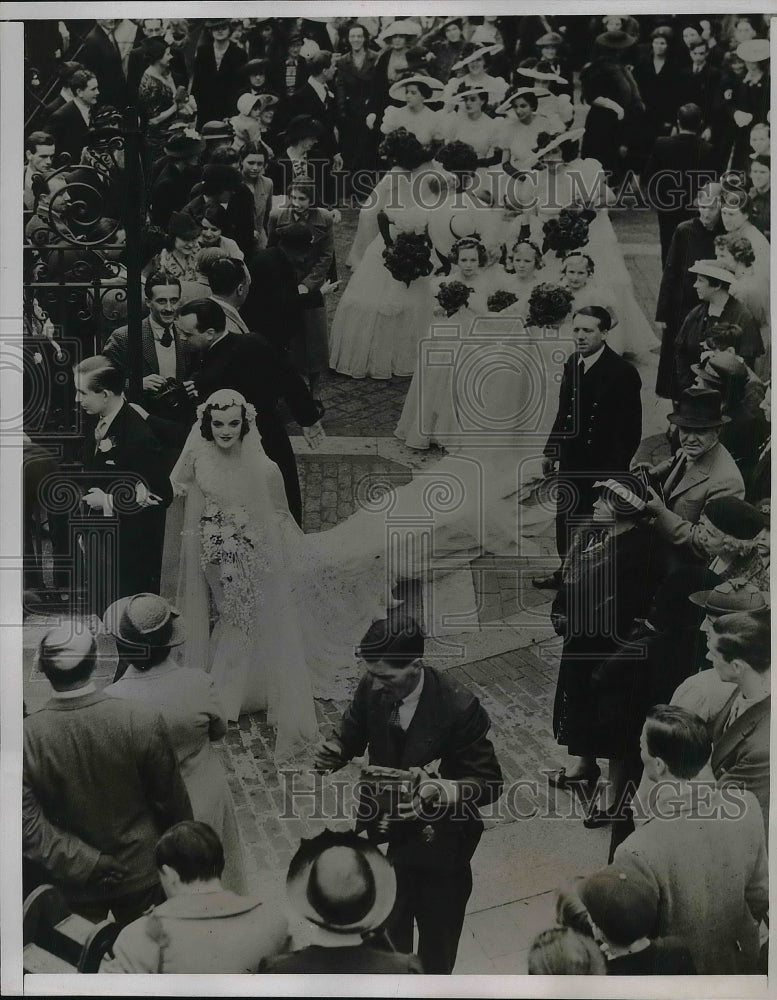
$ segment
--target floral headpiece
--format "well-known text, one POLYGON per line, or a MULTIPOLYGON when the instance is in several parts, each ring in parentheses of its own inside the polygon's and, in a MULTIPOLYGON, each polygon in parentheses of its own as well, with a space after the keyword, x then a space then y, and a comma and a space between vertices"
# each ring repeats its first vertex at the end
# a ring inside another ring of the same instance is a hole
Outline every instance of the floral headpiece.
POLYGON ((252 404, 248 403, 243 395, 232 389, 220 389, 210 395, 206 402, 198 406, 196 411, 198 420, 201 423, 205 413, 213 409, 224 410, 232 406, 241 406, 250 425, 255 421, 257 416, 256 409, 252 404))

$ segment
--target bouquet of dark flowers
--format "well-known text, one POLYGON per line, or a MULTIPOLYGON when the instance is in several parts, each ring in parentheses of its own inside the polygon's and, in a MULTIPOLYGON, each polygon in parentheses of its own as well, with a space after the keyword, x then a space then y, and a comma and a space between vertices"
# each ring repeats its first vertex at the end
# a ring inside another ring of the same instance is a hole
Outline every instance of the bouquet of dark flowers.
POLYGON ((527 322, 528 326, 543 327, 558 327, 569 314, 572 307, 573 293, 561 286, 549 283, 541 283, 533 288, 530 295, 527 322))
POLYGON ((383 250, 383 257, 385 265, 395 280, 403 282, 409 287, 411 282, 422 276, 430 275, 433 267, 431 257, 431 243, 428 237, 424 234, 408 232, 401 232, 396 237, 393 242, 383 250))
POLYGON ((512 292, 504 290, 497 290, 490 295, 487 300, 487 306, 490 312, 499 313, 513 305, 518 301, 518 296, 512 292))
POLYGON ((566 207, 562 209, 558 218, 548 219, 543 226, 544 239, 543 244, 543 253, 553 249, 557 258, 562 258, 571 251, 581 248, 588 242, 590 214, 579 208, 566 207))
POLYGON ((468 304, 469 298, 472 291, 471 287, 459 281, 441 282, 436 298, 440 306, 448 318, 468 304))

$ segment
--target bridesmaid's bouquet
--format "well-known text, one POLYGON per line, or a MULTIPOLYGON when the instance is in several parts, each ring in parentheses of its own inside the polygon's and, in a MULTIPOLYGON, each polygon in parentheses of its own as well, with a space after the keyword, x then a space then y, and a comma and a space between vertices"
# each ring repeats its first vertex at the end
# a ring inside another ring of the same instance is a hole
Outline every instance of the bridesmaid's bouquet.
POLYGON ((568 253, 586 245, 589 237, 589 218, 590 214, 579 208, 569 207, 562 209, 558 218, 552 218, 546 221, 543 226, 544 239, 543 244, 543 254, 550 250, 555 252, 556 257, 562 258, 568 253))
POLYGON ((468 303, 472 288, 459 281, 441 282, 436 298, 440 306, 445 313, 447 317, 451 317, 462 308, 464 308, 468 303))
POLYGON ((512 292, 504 290, 497 290, 490 295, 487 300, 487 306, 490 312, 499 313, 515 304, 518 300, 518 296, 512 292))
POLYGON ((549 283, 540 283, 532 289, 529 299, 529 308, 526 322, 529 326, 542 327, 558 327, 570 313, 574 297, 572 292, 561 286, 549 283))
POLYGON ((429 275, 433 268, 431 256, 432 243, 425 234, 406 232, 400 232, 391 244, 385 247, 383 251, 383 257, 385 265, 394 279, 403 282, 408 288, 414 280, 420 277, 429 275))

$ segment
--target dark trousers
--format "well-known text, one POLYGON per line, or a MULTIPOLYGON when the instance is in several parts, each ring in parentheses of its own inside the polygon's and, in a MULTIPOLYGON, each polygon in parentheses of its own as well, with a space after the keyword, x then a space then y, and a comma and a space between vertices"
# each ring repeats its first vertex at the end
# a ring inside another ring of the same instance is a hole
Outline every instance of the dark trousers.
POLYGON ((123 927, 142 916, 151 907, 164 902, 165 894, 160 884, 157 882, 150 886, 132 893, 115 896, 107 895, 100 899, 85 901, 74 901, 68 898, 68 903, 73 912, 95 923, 106 919, 109 911, 113 914, 116 923, 123 927))
POLYGON ((278 466, 283 478, 286 496, 290 512, 297 524, 302 526, 302 504, 301 491, 295 457, 291 443, 285 428, 261 434, 262 445, 267 456, 278 466))
POLYGON ((472 890, 472 875, 470 862, 451 869, 423 869, 401 865, 395 867, 397 882, 397 903, 387 926, 388 934, 397 952, 413 953, 413 924, 417 922, 419 934, 418 956, 426 974, 451 974, 454 966, 467 903, 472 890))
POLYGON ((579 524, 590 519, 596 492, 592 484, 598 477, 587 477, 568 472, 560 471, 558 477, 559 494, 556 517, 556 543, 559 556, 563 563, 570 545, 571 538, 579 524))

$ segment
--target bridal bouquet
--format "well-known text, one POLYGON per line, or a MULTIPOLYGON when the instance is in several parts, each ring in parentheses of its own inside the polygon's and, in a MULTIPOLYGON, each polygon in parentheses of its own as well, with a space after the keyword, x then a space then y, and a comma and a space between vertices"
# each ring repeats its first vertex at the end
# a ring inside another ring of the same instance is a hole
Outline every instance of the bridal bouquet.
POLYGON ((542 327, 558 327, 569 314, 572 307, 573 293, 561 286, 549 283, 541 283, 532 289, 529 299, 529 308, 526 322, 529 326, 542 327))
POLYGON ((447 317, 451 317, 468 303, 472 288, 459 281, 441 282, 436 298, 439 304, 447 317))
POLYGON ((424 234, 409 232, 400 232, 391 244, 383 250, 383 257, 385 265, 395 280, 403 282, 408 288, 415 279, 428 275, 432 272, 431 243, 428 237, 424 234))
POLYGON ((548 219, 543 226, 544 239, 543 244, 543 254, 550 250, 555 251, 556 257, 562 258, 568 253, 586 245, 588 241, 589 231, 588 218, 589 214, 578 208, 563 208, 560 213, 559 217, 548 219))
POLYGON ((223 587, 223 604, 221 611, 225 619, 246 634, 250 633, 255 623, 255 611, 257 596, 255 586, 258 567, 258 555, 256 549, 256 539, 250 534, 248 513, 242 508, 219 509, 212 507, 204 512, 201 519, 201 557, 203 568, 214 564, 220 566, 220 576, 223 587))
POLYGON ((487 300, 487 306, 490 312, 499 313, 515 304, 518 300, 518 296, 512 292, 504 290, 497 290, 490 295, 487 300))

